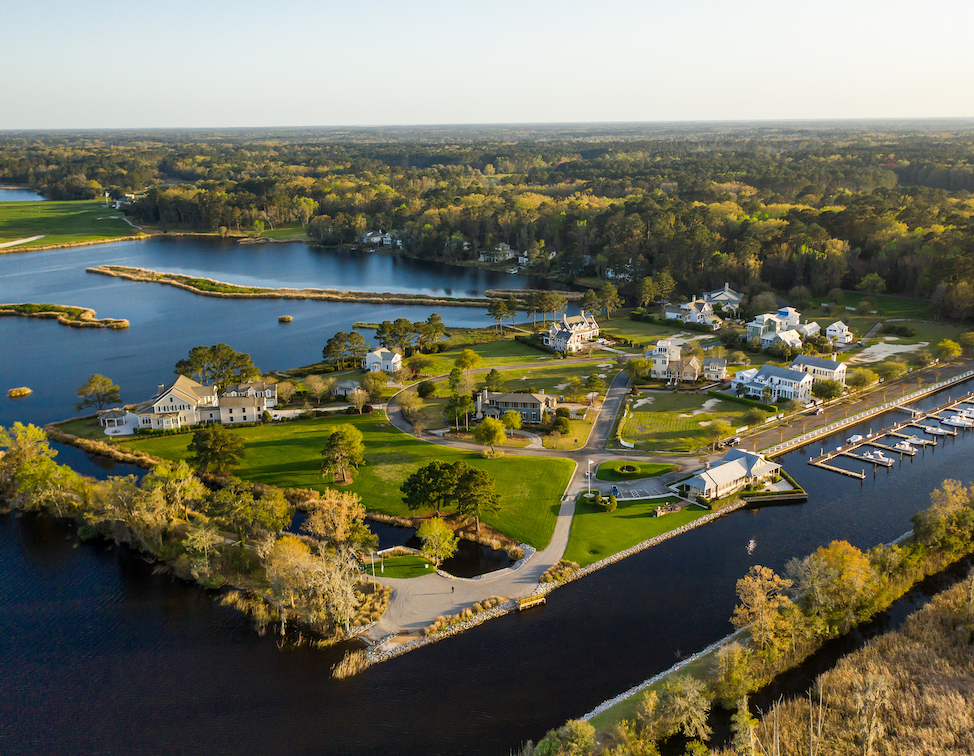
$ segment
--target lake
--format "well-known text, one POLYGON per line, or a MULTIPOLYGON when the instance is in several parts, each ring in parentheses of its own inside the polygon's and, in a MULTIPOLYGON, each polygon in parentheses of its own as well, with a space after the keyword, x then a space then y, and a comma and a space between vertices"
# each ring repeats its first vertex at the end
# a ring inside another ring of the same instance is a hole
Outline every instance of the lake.
POLYGON ((42 201, 46 198, 29 189, 19 188, 0 188, 0 202, 13 202, 42 201))
POLYGON ((339 303, 308 300, 245 300, 205 297, 164 285, 139 283, 87 273, 85 268, 105 264, 126 265, 208 277, 230 282, 273 287, 308 287, 456 296, 480 296, 488 288, 549 288, 552 282, 542 279, 355 251, 317 248, 300 243, 241 245, 228 241, 183 237, 120 242, 67 249, 0 255, 0 302, 54 303, 94 308, 99 317, 128 318, 131 328, 121 331, 67 328, 52 321, 0 317, 0 344, 9 345, 14 353, 0 364, 0 424, 7 425, 18 419, 42 424, 73 415, 74 392, 94 373, 105 374, 120 386, 123 403, 134 403, 150 398, 159 383, 173 379, 173 366, 195 346, 223 342, 250 355, 264 372, 320 362, 323 345, 335 332, 351 330, 353 322, 376 322, 403 317, 416 322, 437 311, 448 327, 482 327, 495 324, 481 308, 339 303), (18 401, 5 398, 6 388, 28 385, 35 393, 18 401), (295 320, 285 325, 277 321, 285 313, 295 320))

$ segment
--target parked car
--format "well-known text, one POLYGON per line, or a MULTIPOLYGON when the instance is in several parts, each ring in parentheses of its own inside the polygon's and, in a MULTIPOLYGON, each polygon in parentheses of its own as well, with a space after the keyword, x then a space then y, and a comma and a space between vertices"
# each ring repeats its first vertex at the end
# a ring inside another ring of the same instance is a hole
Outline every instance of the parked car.
POLYGON ((611 494, 617 496, 619 495, 619 490, 618 486, 614 485, 612 485, 610 491, 611 494))
POLYGON ((741 442, 741 436, 735 436, 726 440, 725 445, 728 446, 735 446, 741 442))

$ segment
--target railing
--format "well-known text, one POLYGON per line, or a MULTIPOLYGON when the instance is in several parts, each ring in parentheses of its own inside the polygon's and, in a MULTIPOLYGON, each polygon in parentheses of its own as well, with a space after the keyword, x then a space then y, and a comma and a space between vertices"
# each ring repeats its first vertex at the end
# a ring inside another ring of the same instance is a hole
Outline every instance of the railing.
POLYGON ((801 446, 817 438, 828 435, 842 428, 883 413, 904 404, 918 399, 952 385, 974 377, 974 370, 970 370, 951 378, 935 383, 892 401, 863 411, 855 415, 830 424, 824 427, 761 450, 766 456, 773 456, 789 449, 801 446))

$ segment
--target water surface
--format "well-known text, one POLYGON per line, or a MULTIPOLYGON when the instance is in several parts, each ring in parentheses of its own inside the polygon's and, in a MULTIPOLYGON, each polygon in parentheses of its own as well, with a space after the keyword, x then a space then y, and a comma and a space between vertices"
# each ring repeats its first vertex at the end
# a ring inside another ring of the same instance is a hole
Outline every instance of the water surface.
POLYGON ((17 188, 0 188, 0 203, 5 202, 13 202, 42 201, 46 198, 29 189, 17 188))

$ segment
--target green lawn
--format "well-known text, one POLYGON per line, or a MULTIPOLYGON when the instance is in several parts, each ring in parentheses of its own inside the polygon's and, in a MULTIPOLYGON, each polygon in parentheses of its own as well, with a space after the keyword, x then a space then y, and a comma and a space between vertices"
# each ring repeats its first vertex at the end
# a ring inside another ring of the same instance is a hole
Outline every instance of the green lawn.
POLYGON ((304 226, 300 224, 289 224, 273 229, 265 229, 261 235, 267 238, 278 241, 307 241, 308 239, 304 226))
POLYGON ((628 441, 635 441, 637 448, 668 451, 688 451, 703 447, 709 442, 706 433, 706 425, 717 419, 728 421, 732 429, 743 425, 742 416, 749 408, 745 405, 698 394, 679 394, 660 392, 639 397, 634 401, 627 417, 622 420, 620 427, 620 436, 628 441), (647 399, 652 400, 636 406, 639 401, 647 399))
MULTIPOLYGON (((485 517, 484 521, 512 538, 542 548, 550 542, 562 496, 575 466, 569 460, 510 456, 487 460, 470 452, 423 442, 392 427, 380 412, 372 415, 332 417, 238 429, 245 442, 245 456, 235 473, 244 479, 285 487, 324 489, 326 485, 319 472, 320 452, 331 428, 340 423, 350 423, 361 429, 365 437, 366 463, 354 475, 354 482, 346 488, 359 494, 368 509, 399 516, 412 516, 401 497, 399 487, 408 475, 435 459, 450 462, 463 460, 490 473, 495 479, 501 498, 500 512, 485 517)), ((186 448, 192 437, 188 434, 132 441, 125 445, 168 459, 185 459, 188 455, 186 448)))
POLYGON ((641 462, 637 460, 622 460, 603 463, 597 468, 596 478, 608 481, 625 481, 658 476, 679 468, 673 464, 641 462), (636 468, 635 472, 631 473, 618 472, 624 465, 636 468))
POLYGON ((93 439, 104 441, 111 441, 110 437, 106 436, 103 429, 96 418, 82 420, 77 420, 62 424, 58 426, 60 430, 80 438, 93 439))
POLYGON ((109 208, 100 200, 69 202, 45 201, 0 203, 0 243, 40 235, 44 238, 3 250, 3 251, 27 249, 32 247, 135 236, 140 232, 121 219, 122 211, 109 208))
MULTIPOLYGON (((376 578, 394 578, 405 579, 418 577, 429 574, 435 571, 430 562, 420 556, 411 554, 383 558, 382 560, 376 559, 374 570, 376 578)), ((373 569, 371 559, 367 559, 364 564, 364 572, 371 578, 373 569)))
POLYGON ((677 513, 654 517, 651 513, 662 503, 680 501, 675 497, 619 501, 616 511, 610 513, 595 505, 589 504, 581 495, 577 502, 568 544, 563 558, 577 563, 582 567, 610 556, 651 538, 691 522, 705 515, 709 511, 690 505, 677 513))
MULTIPOLYGON (((511 339, 506 339, 467 347, 476 353, 482 358, 478 368, 485 368, 506 365, 539 362, 558 359, 551 355, 538 350, 511 339)), ((448 374, 454 366, 454 362, 464 348, 456 348, 437 354, 427 355, 433 359, 433 364, 423 372, 431 375, 437 375, 448 374)))
MULTIPOLYGON (((517 368, 499 371, 501 383, 500 390, 507 392, 526 392, 535 393, 543 391, 548 394, 561 395, 571 377, 579 377, 584 382, 589 376, 596 374, 603 377, 604 384, 608 385, 618 372, 613 356, 600 361, 580 363, 559 360, 548 366, 525 368, 517 368)), ((482 384, 484 375, 477 375, 478 381, 482 384)))
MULTIPOLYGON (((630 309, 621 309, 613 313, 613 318, 607 320, 599 318, 600 326, 604 331, 637 341, 645 345, 664 337, 672 336, 686 329, 678 327, 672 327, 630 320, 628 316, 630 309)), ((695 331, 686 331, 691 335, 706 335, 695 331)))

